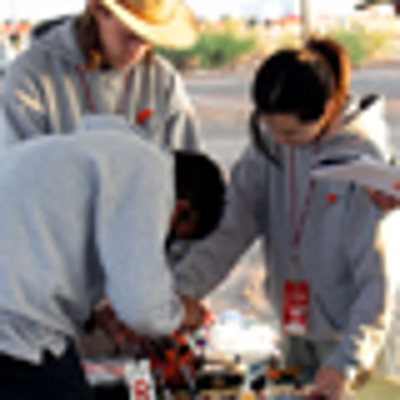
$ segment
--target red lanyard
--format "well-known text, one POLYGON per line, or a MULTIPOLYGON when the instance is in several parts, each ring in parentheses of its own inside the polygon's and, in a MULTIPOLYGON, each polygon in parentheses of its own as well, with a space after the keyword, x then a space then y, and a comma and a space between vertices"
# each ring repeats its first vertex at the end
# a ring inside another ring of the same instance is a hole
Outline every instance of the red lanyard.
MULTIPOLYGON (((97 108, 91 93, 86 77, 86 75, 83 69, 78 67, 77 69, 80 80, 81 86, 83 90, 85 99, 91 113, 96 114, 97 112, 97 108)), ((115 113, 119 115, 126 115, 126 105, 128 101, 128 96, 131 84, 132 73, 128 72, 125 76, 124 88, 124 92, 121 98, 118 106, 115 113)))
MULTIPOLYGON (((291 212, 291 216, 293 235, 292 239, 293 253, 293 260, 296 265, 300 263, 299 256, 303 232, 309 215, 312 202, 315 191, 316 183, 314 179, 310 178, 305 198, 304 204, 300 212, 299 218, 297 219, 296 204, 297 206, 297 198, 295 166, 295 150, 292 146, 290 150, 290 170, 291 212)), ((315 153, 317 153, 319 149, 319 140, 315 144, 315 153)))

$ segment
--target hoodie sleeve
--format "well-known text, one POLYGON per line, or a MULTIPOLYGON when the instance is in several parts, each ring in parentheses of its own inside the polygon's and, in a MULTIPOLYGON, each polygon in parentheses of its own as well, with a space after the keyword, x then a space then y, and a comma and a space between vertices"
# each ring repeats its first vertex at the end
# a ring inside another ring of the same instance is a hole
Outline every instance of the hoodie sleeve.
POLYGON ((198 123, 194 110, 183 83, 179 75, 175 71, 172 75, 171 87, 170 85, 168 104, 169 102, 169 112, 166 124, 166 129, 167 145, 172 148, 177 149, 192 150, 196 151, 202 149, 202 144, 200 139, 198 123))
POLYGON ((261 203, 266 193, 266 165, 254 148, 250 148, 233 169, 227 196, 227 202, 222 220, 216 230, 205 240, 193 246, 190 252, 175 269, 175 274, 178 292, 194 298, 201 299, 217 286, 228 274, 241 254, 245 251, 260 233, 261 203))
POLYGON ((5 148, 22 140, 32 138, 40 135, 46 132, 46 106, 44 102, 43 89, 40 82, 40 75, 33 65, 27 65, 28 57, 24 54, 11 64, 7 71, 4 87, 4 104, 3 113, 0 123, 0 144, 1 148, 5 148))
POLYGON ((170 220, 173 198, 173 171, 169 163, 144 151, 142 155, 138 154, 136 162, 136 174, 125 174, 127 159, 115 160, 116 172, 102 179, 106 186, 101 190, 100 201, 96 208, 97 226, 97 242, 105 272, 105 290, 118 315, 124 322, 138 333, 152 335, 164 335, 180 327, 183 312, 181 303, 174 291, 173 281, 165 256, 165 240, 170 220))
POLYGON ((389 242, 387 233, 388 221, 396 215, 390 213, 384 218, 382 214, 372 203, 367 193, 361 188, 353 188, 349 197, 347 226, 345 230, 345 246, 346 262, 352 269, 352 273, 355 284, 355 296, 351 308, 347 325, 342 332, 340 342, 335 351, 326 363, 338 370, 349 379, 354 379, 358 372, 372 370, 382 349, 390 327, 393 312, 394 286, 390 253, 394 254, 393 241, 389 242))

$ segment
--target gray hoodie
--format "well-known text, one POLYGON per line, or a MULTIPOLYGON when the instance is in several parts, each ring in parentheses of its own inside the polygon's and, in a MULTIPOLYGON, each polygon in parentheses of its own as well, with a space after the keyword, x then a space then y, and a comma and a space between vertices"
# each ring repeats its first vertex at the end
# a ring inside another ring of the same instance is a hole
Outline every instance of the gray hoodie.
POLYGON ((39 362, 45 349, 58 355, 65 347, 65 337, 78 338, 92 310, 107 295, 119 317, 135 330, 144 334, 156 335, 169 333, 179 326, 182 316, 182 307, 173 290, 173 283, 164 253, 165 238, 169 229, 170 217, 173 205, 174 180, 170 156, 137 137, 123 121, 113 118, 87 124, 72 135, 55 136, 26 142, 7 151, 0 159, 0 352, 33 362, 39 362))
MULTIPOLYGON (((4 147, 23 139, 37 137, 38 135, 71 132, 79 125, 83 115, 91 112, 78 69, 86 63, 76 40, 73 27, 76 20, 69 20, 54 27, 47 33, 33 41, 31 47, 20 56, 8 69, 4 87, 4 113, 0 126, 0 146, 4 147)), ((149 67, 143 61, 124 71, 111 70, 107 71, 98 70, 85 73, 85 79, 98 114, 115 114, 122 104, 129 123, 135 123, 137 116, 144 110, 150 110, 154 113, 145 125, 146 138, 162 146, 177 148, 195 149, 199 147, 199 140, 193 111, 180 78, 171 65, 159 56, 155 56, 149 67), (131 82, 126 93, 126 78, 131 73, 131 82)))
MULTIPOLYGON (((249 146, 235 166, 232 173, 225 216, 216 232, 192 250, 177 268, 176 276, 180 292, 200 299, 212 290, 225 278, 240 256, 256 238, 262 237, 267 275, 265 286, 267 295, 278 316, 282 316, 284 283, 289 280, 305 280, 310 284, 312 295, 308 339, 315 341, 337 341, 336 351, 325 362, 347 375, 360 367, 369 368, 373 365, 382 346, 392 315, 394 276, 390 268, 395 266, 388 256, 395 253, 393 240, 382 240, 387 233, 385 225, 396 213, 385 216, 375 207, 364 189, 348 183, 328 181, 317 181, 303 229, 300 247, 300 267, 293 266, 293 231, 292 220, 293 205, 296 210, 296 224, 304 210, 310 179, 310 167, 315 160, 316 150, 314 144, 295 147, 295 170, 296 199, 291 196, 291 170, 290 166, 291 148, 283 146, 278 147, 282 168, 274 166, 254 146, 249 146)), ((319 147, 318 154, 326 154, 351 150, 369 153, 376 157, 381 156, 377 148, 365 137, 370 133, 364 129, 374 125, 362 123, 369 119, 360 117, 343 131, 323 140, 319 147)), ((272 143, 272 137, 266 131, 267 139, 272 143)))

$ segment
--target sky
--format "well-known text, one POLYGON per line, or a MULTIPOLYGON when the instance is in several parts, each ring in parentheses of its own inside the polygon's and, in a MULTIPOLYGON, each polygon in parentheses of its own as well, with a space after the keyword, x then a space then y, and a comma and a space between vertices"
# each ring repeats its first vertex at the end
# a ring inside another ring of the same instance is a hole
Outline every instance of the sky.
MULTIPOLYGON (((191 6, 197 14, 204 17, 217 18, 222 15, 228 15, 237 16, 244 15, 248 16, 259 15, 269 15, 276 18, 282 14, 296 12, 299 8, 300 0, 211 0, 186 0, 191 6)), ((78 12, 84 7, 86 0, 66 0, 62 1, 56 0, 0 0, 0 20, 15 19, 28 19, 34 21, 64 14, 78 12)), ((354 4, 360 2, 356 0, 308 0, 313 13, 344 14, 354 11, 354 4)))

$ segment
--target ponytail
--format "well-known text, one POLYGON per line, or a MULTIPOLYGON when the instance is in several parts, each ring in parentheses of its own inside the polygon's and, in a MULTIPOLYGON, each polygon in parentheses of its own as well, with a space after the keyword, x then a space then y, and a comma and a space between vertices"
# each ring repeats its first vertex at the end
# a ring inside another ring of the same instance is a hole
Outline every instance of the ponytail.
POLYGON ((338 42, 328 37, 319 38, 315 37, 307 41, 305 47, 310 50, 318 54, 325 60, 332 72, 335 84, 335 91, 332 99, 334 103, 330 113, 332 118, 340 111, 347 102, 350 96, 351 72, 351 63, 350 58, 345 48, 338 42))

